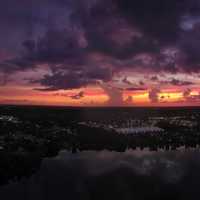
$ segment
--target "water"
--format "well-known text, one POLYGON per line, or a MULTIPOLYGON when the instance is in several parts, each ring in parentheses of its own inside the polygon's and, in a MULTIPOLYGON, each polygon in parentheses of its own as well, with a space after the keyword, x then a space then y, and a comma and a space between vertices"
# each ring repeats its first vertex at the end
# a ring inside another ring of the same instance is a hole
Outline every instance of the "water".
POLYGON ((118 200, 171 199, 197 199, 200 194, 199 186, 200 174, 200 108, 194 108, 80 108, 72 108, 28 107, 1 107, 0 108, 0 200, 62 200, 66 199, 79 200, 118 200), (115 132, 117 128, 136 130, 143 130, 126 135, 115 132), (158 127, 159 132, 149 128, 144 131, 144 127, 158 127))
POLYGON ((1 199, 5 200, 9 199, 52 200, 58 199, 60 200, 69 199, 82 200, 122 199, 126 200, 133 199, 139 200, 144 199, 197 199, 200 194, 199 186, 200 174, 200 152, 197 150, 186 150, 182 149, 178 151, 164 152, 150 152, 147 150, 142 151, 138 150, 133 151, 129 150, 123 153, 104 151, 97 152, 93 151, 84 151, 74 155, 67 151, 61 151, 55 158, 47 158, 43 160, 40 170, 30 178, 22 180, 17 183, 12 183, 0 189, 0 193, 1 199))

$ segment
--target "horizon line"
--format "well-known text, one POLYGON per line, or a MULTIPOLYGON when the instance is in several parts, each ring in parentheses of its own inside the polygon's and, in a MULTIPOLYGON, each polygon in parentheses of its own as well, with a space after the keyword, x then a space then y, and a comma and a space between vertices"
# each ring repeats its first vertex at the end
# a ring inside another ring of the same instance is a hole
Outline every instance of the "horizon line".
POLYGON ((158 106, 154 105, 148 106, 149 105, 145 106, 78 106, 62 105, 41 105, 43 104, 39 105, 23 104, 0 104, 0 107, 7 107, 5 106, 12 107, 50 107, 55 108, 53 107, 58 108, 74 108, 78 109, 81 108, 79 109, 90 108, 98 108, 96 109, 101 108, 131 108, 129 109, 134 108, 200 108, 200 105, 182 105, 178 106, 176 105, 172 106, 174 105, 166 106, 158 106))

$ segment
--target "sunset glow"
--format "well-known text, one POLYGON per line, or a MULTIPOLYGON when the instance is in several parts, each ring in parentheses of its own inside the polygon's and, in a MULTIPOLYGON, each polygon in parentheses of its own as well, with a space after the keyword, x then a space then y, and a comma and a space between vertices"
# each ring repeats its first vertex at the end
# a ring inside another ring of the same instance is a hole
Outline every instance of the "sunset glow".
MULTIPOLYGON (((23 1, 21 6, 13 4, 13 16, 3 10, 0 15, 2 22, 2 35, 0 39, 0 104, 53 105, 76 106, 200 106, 200 48, 200 42, 199 16, 193 14, 193 10, 189 11, 190 3, 183 3, 180 10, 180 5, 170 1, 166 6, 171 14, 165 14, 165 8, 158 3, 143 2, 122 1, 120 0, 107 2, 86 0, 87 3, 77 3, 53 0, 53 4, 36 0, 30 5, 29 1, 23 1), (160 13, 155 12, 160 5, 160 13)), ((1 9, 6 9, 6 4, 0 3, 1 9)))
MULTIPOLYGON (((104 90, 99 87, 82 88, 78 90, 71 90, 65 91, 65 90, 45 92, 41 91, 36 91, 29 87, 16 87, 2 87, 0 90, 0 104, 8 104, 43 105, 78 106, 107 106, 110 98, 108 94, 104 90), (80 91, 84 91, 84 97, 78 99, 74 98, 80 91)), ((190 95, 185 98, 183 92, 177 91, 164 90, 157 93, 157 102, 152 102, 149 96, 149 90, 142 91, 134 91, 136 92, 124 91, 122 92, 123 100, 119 106, 169 106, 186 105, 190 106, 195 105, 200 105, 198 100, 199 96, 199 92, 195 90, 191 91, 190 95), (127 101, 131 96, 131 100, 127 101)))

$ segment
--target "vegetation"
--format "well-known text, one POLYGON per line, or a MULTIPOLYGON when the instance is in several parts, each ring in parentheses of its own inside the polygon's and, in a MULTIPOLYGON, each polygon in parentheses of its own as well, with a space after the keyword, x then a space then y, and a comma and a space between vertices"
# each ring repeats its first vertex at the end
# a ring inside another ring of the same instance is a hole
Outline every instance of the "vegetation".
POLYGON ((156 108, 152 109, 134 109, 118 108, 96 109, 92 108, 88 109, 84 108, 83 109, 30 107, 1 106, 0 111, 0 184, 6 183, 7 181, 19 178, 23 176, 29 176, 39 168, 41 160, 45 157, 49 157, 56 156, 60 150, 65 149, 74 153, 85 150, 94 150, 98 151, 106 149, 112 151, 124 152, 126 149, 149 148, 149 150, 156 151, 160 149, 167 150, 175 150, 180 147, 191 148, 198 148, 200 144, 200 109, 196 108, 184 109, 186 108, 178 109, 160 109, 156 108), (118 134, 117 127, 135 126, 140 127, 151 124, 164 130, 160 132, 143 132, 135 134, 118 134))

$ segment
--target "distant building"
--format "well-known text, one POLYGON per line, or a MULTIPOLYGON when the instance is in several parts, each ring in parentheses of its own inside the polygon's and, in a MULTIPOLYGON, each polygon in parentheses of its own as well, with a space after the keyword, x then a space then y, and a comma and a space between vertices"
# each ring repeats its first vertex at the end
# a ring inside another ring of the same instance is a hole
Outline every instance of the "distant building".
POLYGON ((139 127, 123 128, 119 128, 115 129, 118 133, 123 134, 135 134, 144 133, 153 132, 157 133, 165 131, 164 130, 158 127, 154 127, 150 126, 148 127, 139 127))

